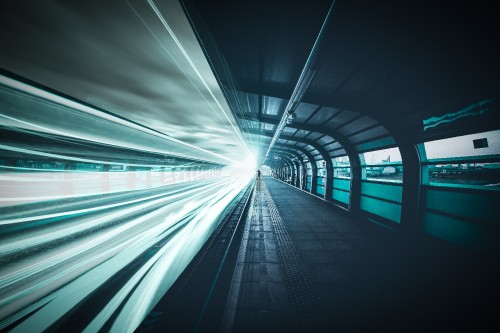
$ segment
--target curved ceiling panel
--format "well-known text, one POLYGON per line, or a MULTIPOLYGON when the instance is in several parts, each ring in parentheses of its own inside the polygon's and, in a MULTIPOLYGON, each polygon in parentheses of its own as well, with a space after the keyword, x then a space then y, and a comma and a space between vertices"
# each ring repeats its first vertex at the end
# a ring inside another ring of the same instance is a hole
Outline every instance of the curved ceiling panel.
MULTIPOLYGON (((335 2, 332 16, 324 31, 326 37, 321 40, 321 53, 311 71, 312 79, 295 108, 295 118, 288 128, 311 131, 310 126, 322 126, 312 132, 329 134, 344 145, 347 151, 379 149, 396 145, 395 136, 416 143, 460 133, 497 128, 498 106, 494 103, 488 107, 479 108, 470 116, 458 118, 451 124, 425 129, 424 122, 437 117, 443 117, 485 100, 496 100, 500 83, 500 48, 498 44, 500 28, 494 24, 498 12, 492 2, 480 1, 471 6, 457 2, 451 10, 447 2, 443 0, 414 2, 410 3, 385 0, 370 3, 360 0, 335 2)), ((220 1, 193 0, 187 7, 190 12, 198 11, 200 20, 192 20, 197 28, 209 30, 221 53, 207 53, 213 60, 222 55, 227 61, 227 65, 242 91, 260 96, 256 114, 259 122, 278 125, 307 60, 331 2, 327 1, 310 1, 301 3, 279 2, 266 3, 265 10, 262 3, 239 3, 220 1)), ((291 130, 285 129, 284 135, 307 138, 306 134, 292 134, 291 130)), ((214 65, 215 72, 227 71, 214 65)))

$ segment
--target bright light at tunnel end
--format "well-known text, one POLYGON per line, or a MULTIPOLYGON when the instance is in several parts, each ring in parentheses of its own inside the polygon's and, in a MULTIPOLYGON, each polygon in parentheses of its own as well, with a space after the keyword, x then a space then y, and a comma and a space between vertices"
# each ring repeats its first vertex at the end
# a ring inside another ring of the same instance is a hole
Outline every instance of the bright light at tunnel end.
POLYGON ((252 177, 256 172, 258 167, 257 164, 256 156, 252 151, 245 156, 243 160, 232 164, 230 168, 233 174, 238 174, 242 176, 243 177, 252 177))
POLYGON ((254 154, 252 153, 251 153, 247 155, 243 163, 243 168, 249 169, 252 171, 256 171, 257 169, 257 162, 254 154))

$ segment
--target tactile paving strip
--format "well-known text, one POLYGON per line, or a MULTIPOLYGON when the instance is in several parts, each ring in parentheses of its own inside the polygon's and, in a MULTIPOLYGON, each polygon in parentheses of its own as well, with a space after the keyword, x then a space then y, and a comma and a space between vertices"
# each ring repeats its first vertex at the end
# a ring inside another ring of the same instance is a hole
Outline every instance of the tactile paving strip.
POLYGON ((328 318, 315 288, 311 280, 307 269, 295 247, 288 233, 277 208, 265 184, 262 183, 261 190, 269 210, 271 222, 276 239, 277 247, 284 275, 287 292, 291 303, 294 316, 301 327, 301 331, 313 332, 324 331, 327 329, 328 318))

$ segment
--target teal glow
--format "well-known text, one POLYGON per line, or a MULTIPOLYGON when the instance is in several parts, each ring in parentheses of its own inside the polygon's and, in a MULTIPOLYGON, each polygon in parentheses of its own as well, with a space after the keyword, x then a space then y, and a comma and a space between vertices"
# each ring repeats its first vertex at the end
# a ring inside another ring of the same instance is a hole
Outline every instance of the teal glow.
POLYGON ((360 205, 361 209, 366 211, 393 221, 399 223, 401 216, 401 206, 402 205, 374 198, 368 197, 363 195, 361 196, 360 205))
POLYGON ((423 120, 423 127, 424 131, 445 124, 451 123, 465 117, 480 116, 490 112, 494 111, 494 103, 496 99, 492 98, 493 99, 488 99, 475 103, 455 112, 449 113, 442 116, 435 117, 431 117, 423 120))
POLYGON ((426 233, 433 236, 453 243, 476 248, 492 248, 497 245, 497 234, 485 225, 467 222, 460 219, 429 212, 424 213, 424 229, 426 233))
POLYGON ((343 191, 335 189, 332 192, 332 198, 343 203, 348 204, 349 204, 350 197, 350 193, 348 192, 343 191))

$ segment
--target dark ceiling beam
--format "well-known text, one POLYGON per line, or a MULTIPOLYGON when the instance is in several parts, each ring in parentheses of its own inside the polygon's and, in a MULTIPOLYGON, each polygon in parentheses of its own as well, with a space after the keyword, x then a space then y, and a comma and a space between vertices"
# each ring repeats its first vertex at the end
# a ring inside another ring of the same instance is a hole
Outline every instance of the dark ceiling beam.
POLYGON ((274 154, 281 156, 285 156, 287 158, 292 162, 298 161, 301 162, 303 158, 295 151, 292 151, 286 150, 276 147, 276 149, 273 149, 271 153, 271 155, 274 154))
MULTIPOLYGON (((324 135, 328 135, 336 141, 347 151, 349 150, 356 151, 354 146, 345 136, 341 134, 336 130, 326 126, 307 124, 308 123, 291 122, 293 123, 286 126, 295 129, 309 131, 324 135)), ((260 117, 260 118, 249 116, 244 116, 243 119, 256 121, 269 124, 276 125, 279 120, 268 117, 260 117)))
MULTIPOLYGON (((326 153, 326 151, 319 143, 315 141, 310 139, 306 139, 298 137, 283 135, 281 135, 280 138, 282 140, 295 141, 293 142, 303 143, 309 145, 315 149, 319 151, 323 151, 326 155, 323 156, 325 159, 330 156, 326 153)), ((265 136, 270 137, 274 136, 271 132, 267 131, 262 131, 258 134, 265 136)), ((255 134, 258 132, 252 129, 247 129, 243 131, 245 132, 255 134)))
MULTIPOLYGON (((318 105, 357 112, 364 115, 372 116, 378 110, 388 111, 387 106, 374 104, 373 101, 368 102, 366 99, 354 99, 350 97, 331 96, 331 95, 326 96, 323 94, 315 94, 309 90, 303 97, 301 101, 303 103, 318 105)), ((262 89, 258 86, 246 84, 242 89, 242 92, 250 94, 267 96, 277 98, 284 100, 289 100, 290 87, 284 85, 280 87, 268 87, 264 86, 262 89)))
MULTIPOLYGON (((397 127, 406 126, 407 130, 412 132, 412 138, 415 143, 423 141, 440 139, 448 137, 487 131, 496 129, 496 119, 498 112, 490 112, 490 114, 482 117, 473 118, 468 122, 461 122, 453 126, 445 126, 438 131, 432 131, 424 132, 418 128, 418 124, 411 125, 404 122, 413 114, 421 112, 413 109, 412 114, 400 112, 402 110, 389 110, 387 105, 378 105, 372 102, 369 103, 363 99, 358 99, 346 98, 335 96, 315 96, 309 92, 303 97, 302 102, 317 105, 353 111, 371 117, 387 129, 397 127)), ((251 87, 246 91, 258 94, 262 94, 286 100, 289 93, 289 88, 284 87, 280 88, 264 88, 264 91, 259 91, 258 87, 251 87)), ((429 117, 436 114, 422 111, 421 117, 429 117)), ((249 120, 259 121, 258 119, 249 117, 249 120)), ((288 127, 295 128, 293 122, 291 127, 289 124, 288 127)), ((269 118, 265 117, 265 122, 268 122, 269 118)), ((388 134, 392 135, 391 130, 388 134)))
POLYGON ((282 155, 286 157, 291 160, 295 159, 297 156, 296 154, 292 154, 291 152, 280 150, 282 151, 278 151, 280 152, 276 154, 278 155, 282 155))
POLYGON ((276 146, 277 149, 293 151, 293 152, 297 152, 297 154, 302 154, 303 156, 299 157, 303 160, 304 157, 308 158, 308 160, 313 161, 315 160, 311 154, 305 149, 302 147, 292 145, 288 144, 277 143, 276 146))
MULTIPOLYGON (((432 131, 424 132, 418 125, 422 123, 408 124, 407 120, 417 113, 423 119, 437 115, 433 107, 430 112, 425 110, 415 110, 404 112, 401 110, 390 110, 386 104, 378 104, 361 98, 355 99, 346 97, 332 96, 327 96, 308 92, 304 96, 301 102, 316 105, 352 111, 371 117, 387 129, 394 127, 406 127, 406 131, 411 131, 415 143, 474 133, 488 131, 496 129, 498 113, 498 108, 493 112, 481 117, 472 118, 467 122, 460 122, 453 126, 445 126, 438 131, 432 131)), ((290 88, 285 86, 281 87, 265 87, 261 90, 255 86, 245 87, 244 92, 273 97, 287 100, 290 88)), ((456 111, 461 107, 466 107, 468 103, 462 103, 451 109, 447 104, 442 106, 449 109, 448 112, 456 111)), ((483 99, 491 97, 490 94, 483 99)), ((250 120, 258 121, 255 118, 250 120)), ((474 100, 480 99, 479 97, 474 100)))

